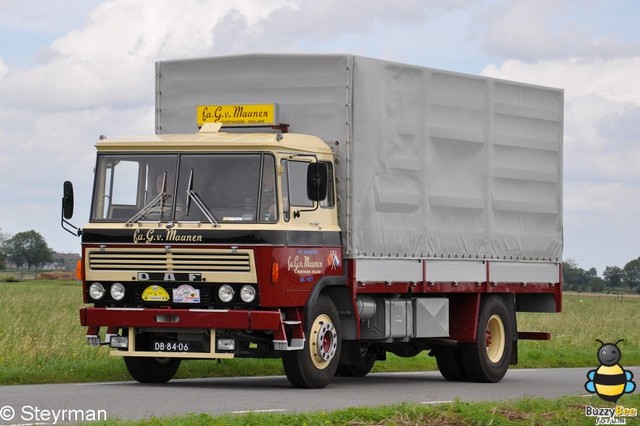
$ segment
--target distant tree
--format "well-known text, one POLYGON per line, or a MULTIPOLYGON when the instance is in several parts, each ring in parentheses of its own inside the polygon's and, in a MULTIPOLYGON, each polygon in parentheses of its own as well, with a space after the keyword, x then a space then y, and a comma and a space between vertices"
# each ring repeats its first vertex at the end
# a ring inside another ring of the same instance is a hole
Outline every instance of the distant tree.
POLYGON ((625 285, 632 289, 640 285, 640 257, 636 259, 629 262, 624 266, 623 273, 623 281, 625 285))
POLYGON ((623 269, 617 266, 607 266, 604 271, 603 275, 605 282, 609 288, 613 289, 621 287, 622 283, 623 275, 623 269))
POLYGON ((22 232, 15 235, 3 243, 4 252, 7 258, 19 267, 26 265, 28 269, 39 266, 47 262, 50 262, 52 258, 52 251, 48 246, 43 237, 35 231, 30 231, 22 232))
POLYGON ((6 256, 3 249, 5 241, 9 239, 10 235, 6 233, 3 232, 1 228, 0 229, 0 270, 4 270, 6 267, 6 256))
POLYGON ((596 276, 596 277, 591 279, 588 284, 591 291, 594 292, 603 292, 605 289, 606 285, 605 281, 601 278, 596 276))
POLYGON ((595 268, 592 268, 588 271, 578 267, 577 263, 573 260, 569 259, 563 262, 563 271, 564 289, 569 290, 585 291, 589 290, 588 285, 591 279, 597 277, 597 272, 595 268))

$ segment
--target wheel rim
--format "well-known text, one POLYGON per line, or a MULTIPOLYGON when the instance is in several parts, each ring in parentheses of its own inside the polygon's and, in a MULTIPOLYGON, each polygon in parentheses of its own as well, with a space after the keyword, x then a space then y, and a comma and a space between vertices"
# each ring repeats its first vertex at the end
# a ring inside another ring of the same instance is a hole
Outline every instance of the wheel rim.
POLYGON ((309 348, 312 362, 317 369, 325 369, 334 357, 337 349, 337 331, 330 318, 327 315, 323 314, 317 317, 313 323, 310 332, 310 337, 309 348))
POLYGON ((489 318, 487 325, 485 338, 487 355, 490 361, 497 364, 501 359, 504 353, 505 347, 505 331, 503 322, 499 315, 495 314, 489 318))

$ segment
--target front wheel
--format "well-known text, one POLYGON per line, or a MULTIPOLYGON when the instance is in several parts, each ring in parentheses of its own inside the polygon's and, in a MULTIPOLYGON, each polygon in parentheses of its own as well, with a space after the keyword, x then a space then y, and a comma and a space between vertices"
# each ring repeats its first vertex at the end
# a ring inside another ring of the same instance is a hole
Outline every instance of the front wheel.
POLYGON ((464 344, 461 348, 462 361, 466 373, 469 378, 477 382, 489 382, 494 383, 500 381, 507 372, 511 357, 513 336, 512 323, 512 314, 501 296, 492 296, 484 299, 480 310, 477 334, 477 340, 475 344, 464 344))
POLYGON ((303 350, 289 351, 283 352, 282 361, 286 375, 291 384, 298 388, 324 388, 329 384, 337 369, 340 356, 341 342, 341 331, 338 313, 332 300, 325 296, 320 296, 312 308, 308 317, 311 322, 306 328, 306 340, 303 350))
POLYGON ((132 378, 141 383, 165 383, 172 379, 180 366, 181 360, 176 358, 161 358, 139 357, 124 357, 124 361, 128 371, 132 378))

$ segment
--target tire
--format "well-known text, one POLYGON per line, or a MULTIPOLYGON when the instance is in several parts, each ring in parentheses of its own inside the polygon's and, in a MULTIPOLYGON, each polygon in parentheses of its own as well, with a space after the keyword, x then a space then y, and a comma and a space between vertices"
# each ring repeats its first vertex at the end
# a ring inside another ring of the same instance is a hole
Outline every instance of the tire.
POLYGON ((509 310, 503 298, 499 296, 492 296, 483 300, 480 311, 479 317, 476 343, 461 345, 461 357, 465 372, 470 379, 477 382, 485 382, 492 383, 499 382, 507 372, 511 356, 513 335, 512 324, 512 314, 509 310))
POLYGON ((282 361, 286 376, 293 386, 299 388, 324 388, 330 383, 337 369, 340 356, 341 344, 341 331, 339 318, 337 310, 331 299, 325 296, 320 296, 308 315, 310 323, 306 325, 304 349, 300 350, 283 352, 282 361))
POLYGON ((372 344, 361 346, 361 365, 339 364, 335 375, 346 377, 365 377, 372 369, 375 363, 377 356, 376 346, 372 344))
POLYGON ((140 357, 124 357, 124 361, 128 371, 132 378, 141 383, 165 383, 172 379, 180 366, 181 360, 176 358, 162 358, 140 357))
POLYGON ((462 359, 461 350, 459 347, 451 346, 442 346, 434 348, 433 352, 436 359, 437 366, 442 376, 449 381, 467 381, 469 378, 465 371, 462 359))

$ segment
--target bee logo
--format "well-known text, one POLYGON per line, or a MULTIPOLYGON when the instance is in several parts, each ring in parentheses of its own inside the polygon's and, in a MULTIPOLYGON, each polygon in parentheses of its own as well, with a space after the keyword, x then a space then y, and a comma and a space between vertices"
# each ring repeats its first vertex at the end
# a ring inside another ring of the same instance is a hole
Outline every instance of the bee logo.
POLYGON ((624 340, 619 340, 615 343, 605 343, 598 339, 595 340, 601 344, 598 350, 597 356, 601 365, 596 369, 590 370, 587 374, 588 381, 584 385, 586 390, 590 393, 595 393, 603 400, 616 403, 621 396, 626 393, 632 393, 635 389, 636 385, 632 380, 633 376, 632 372, 625 370, 618 364, 621 358, 621 350, 617 345, 624 340))

